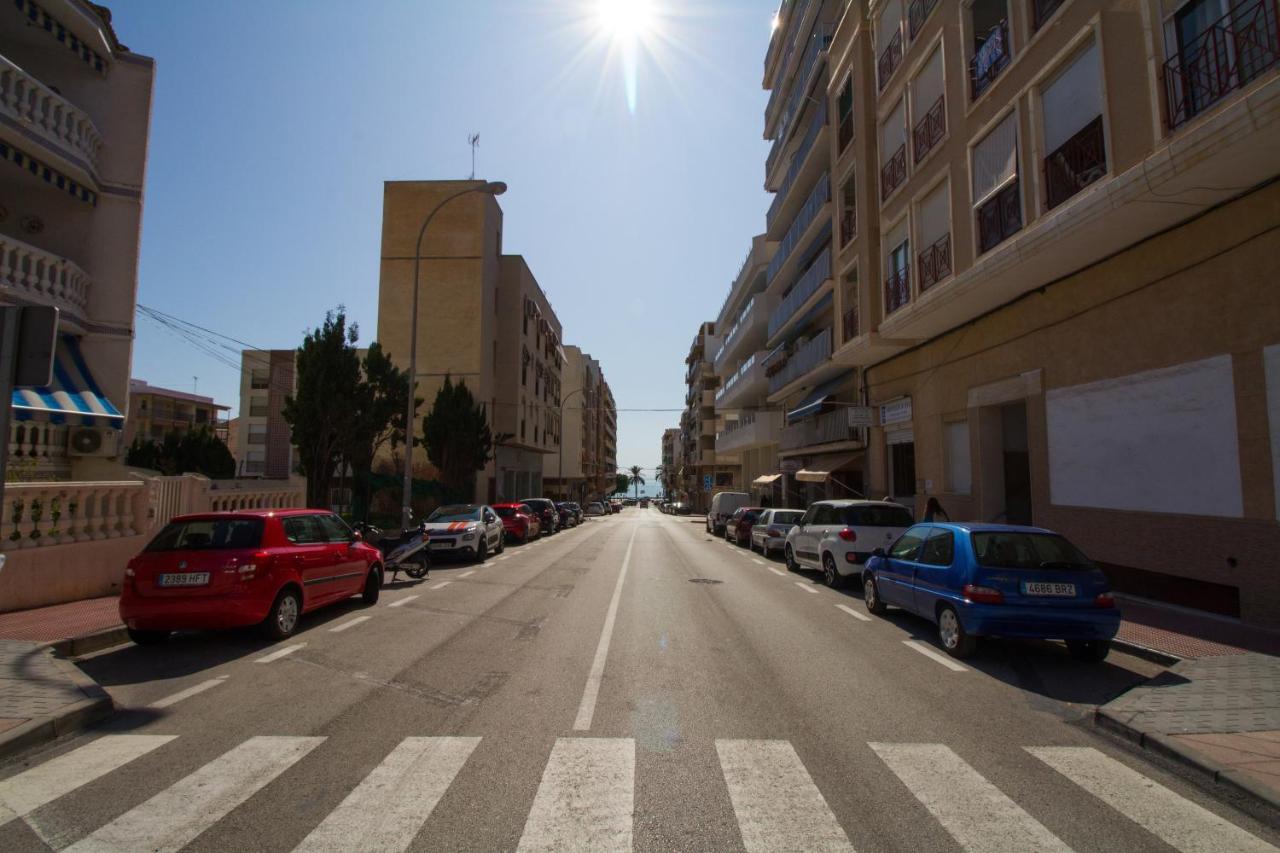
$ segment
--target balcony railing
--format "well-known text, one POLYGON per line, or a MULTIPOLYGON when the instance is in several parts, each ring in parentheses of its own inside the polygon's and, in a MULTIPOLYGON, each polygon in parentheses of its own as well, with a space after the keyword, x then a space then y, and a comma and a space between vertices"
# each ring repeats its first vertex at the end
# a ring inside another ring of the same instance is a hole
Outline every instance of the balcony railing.
POLYGON ((830 199, 830 184, 829 173, 824 173, 820 178, 784 236, 767 270, 767 281, 771 283, 796 248, 800 240, 824 206, 830 199))
POLYGON ((846 114, 839 118, 838 135, 838 152, 842 153, 846 150, 853 139, 854 133, 854 121, 852 109, 846 114))
POLYGON ((0 111, 16 120, 23 127, 32 131, 58 147, 68 150, 83 160, 91 170, 96 171, 102 142, 100 134, 89 116, 6 58, 0 55, 0 111))
POLYGON ((830 359, 832 351, 832 329, 828 327, 795 350, 786 360, 781 368, 769 378, 769 393, 774 393, 791 383, 805 376, 830 359))
POLYGON ((970 61, 971 97, 976 100, 999 76, 1011 62, 1007 20, 1003 20, 992 28, 970 61))
POLYGON ((885 282, 885 315, 887 316, 907 304, 910 299, 910 271, 909 264, 899 269, 891 271, 885 282))
POLYGON ((791 450, 812 445, 857 440, 861 437, 856 428, 849 426, 849 417, 846 409, 842 408, 836 411, 824 413, 782 429, 779 441, 780 449, 791 450))
POLYGON ((841 212, 840 226, 841 244, 842 247, 847 246, 856 236, 857 230, 856 203, 846 202, 841 212))
POLYGON ((809 44, 797 70, 788 99, 779 126, 779 138, 784 139, 790 134, 790 125, 800 112, 821 56, 830 45, 834 30, 833 25, 817 21, 809 38, 809 44))
POLYGON ((919 164, 938 143, 942 140, 946 133, 946 120, 945 101, 942 95, 937 100, 914 127, 913 135, 914 163, 919 164))
POLYGON ((831 255, 829 247, 823 249, 770 316, 767 335, 771 338, 782 328, 819 289, 824 282, 831 278, 831 255))
POLYGON ((88 275, 75 263, 0 233, 0 289, 7 290, 30 301, 54 306, 81 320, 86 314, 91 281, 88 275))
POLYGON ((988 251, 1007 239, 1021 229, 1022 221, 1019 188, 1019 181, 1015 179, 978 208, 977 213, 980 253, 988 251))
POLYGON ((880 54, 877 63, 878 91, 884 91, 888 81, 901 63, 903 53, 902 34, 900 26, 884 49, 880 54))
POLYGON ((855 339, 859 333, 859 312, 855 301, 855 305, 844 312, 842 325, 843 335, 843 340, 846 342, 855 339))
POLYGON ((906 147, 904 142, 890 157, 883 165, 881 169, 881 199, 883 203, 906 179, 907 168, 906 161, 906 147))
POLYGON ((1033 18, 1033 27, 1037 30, 1041 28, 1044 24, 1062 4, 1065 0, 1033 0, 1032 4, 1033 18))
POLYGON ((952 273, 951 238, 949 233, 944 235, 920 253, 918 257, 920 284, 920 289, 922 293, 952 273))
POLYGON ((733 325, 725 336, 724 342, 714 357, 713 361, 718 368, 724 353, 727 351, 733 340, 749 318, 757 297, 753 296, 740 312, 733 325))
POLYGON ((910 38, 914 40, 925 22, 938 4, 938 0, 912 0, 908 10, 908 25, 910 38))
POLYGON ((1280 37, 1275 0, 1244 0, 1183 46, 1164 66, 1167 114, 1170 128, 1176 128, 1211 106, 1230 92, 1244 86, 1280 61, 1280 37))
POLYGON ((772 228, 775 219, 782 208, 818 136, 827 123, 827 105, 824 99, 819 105, 810 121, 808 129, 795 154, 784 178, 766 215, 767 228, 772 228))
POLYGON ((1107 169, 1102 117, 1100 115, 1045 158, 1045 170, 1048 208, 1052 209, 1105 175, 1107 169))

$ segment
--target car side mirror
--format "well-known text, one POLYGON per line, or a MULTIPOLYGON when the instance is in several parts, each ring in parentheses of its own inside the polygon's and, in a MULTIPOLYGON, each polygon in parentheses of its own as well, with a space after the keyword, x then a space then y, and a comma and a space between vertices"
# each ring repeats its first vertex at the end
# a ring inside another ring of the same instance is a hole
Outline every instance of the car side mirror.
POLYGON ((883 558, 887 556, 885 551, 882 547, 878 547, 873 550, 872 554, 873 556, 883 558))
POLYGON ((351 539, 351 543, 358 543, 363 541, 363 534, 357 530, 352 532, 351 539))

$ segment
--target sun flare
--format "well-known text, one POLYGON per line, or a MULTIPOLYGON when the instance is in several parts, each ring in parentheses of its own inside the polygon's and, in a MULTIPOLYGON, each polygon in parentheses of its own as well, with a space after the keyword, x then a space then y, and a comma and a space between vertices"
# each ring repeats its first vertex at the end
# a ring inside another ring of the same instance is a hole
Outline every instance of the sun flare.
POLYGON ((627 39, 642 39, 653 30, 655 14, 650 0, 597 0, 596 11, 599 24, 607 32, 616 38, 627 39))

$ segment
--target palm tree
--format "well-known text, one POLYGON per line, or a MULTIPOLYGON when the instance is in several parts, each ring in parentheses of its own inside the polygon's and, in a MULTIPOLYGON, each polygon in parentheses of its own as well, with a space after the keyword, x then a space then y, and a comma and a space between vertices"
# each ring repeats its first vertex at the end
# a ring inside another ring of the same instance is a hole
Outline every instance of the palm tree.
POLYGON ((639 465, 634 465, 629 469, 632 484, 635 486, 635 491, 637 502, 639 499, 639 487, 646 482, 641 473, 643 469, 639 465))
POLYGON ((667 474, 664 466, 660 465, 655 468, 654 477, 656 482, 665 492, 665 481, 667 474))

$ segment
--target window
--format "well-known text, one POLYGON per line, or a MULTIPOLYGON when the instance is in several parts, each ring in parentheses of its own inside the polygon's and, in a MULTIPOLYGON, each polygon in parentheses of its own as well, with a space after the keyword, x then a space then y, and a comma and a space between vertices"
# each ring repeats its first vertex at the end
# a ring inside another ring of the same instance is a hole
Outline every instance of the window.
POLYGON ((886 258, 885 299, 885 316, 907 304, 910 299, 910 252, 906 220, 890 231, 886 244, 889 248, 886 258))
POLYGON ((1166 43, 1170 56, 1164 67, 1168 121, 1171 128, 1175 128, 1211 106, 1228 93, 1245 85, 1280 62, 1280 36, 1274 4, 1265 0, 1192 0, 1183 5, 1166 23, 1166 43))
POLYGON ((988 89, 1010 63, 1011 53, 1007 15, 1006 0, 975 0, 970 9, 973 44, 973 52, 970 64, 971 97, 975 99, 988 89))
POLYGON ((839 523, 834 508, 828 505, 818 505, 817 510, 812 523, 816 525, 834 525, 839 523))
POLYGON ((1056 534, 1040 534, 1005 531, 993 532, 975 532, 970 535, 977 561, 981 566, 998 568, 1063 570, 1062 569, 1092 570, 1094 566, 1085 555, 1064 538, 1056 534))
POLYGON ((877 73, 879 90, 883 91, 888 81, 901 63, 902 57, 901 5, 900 0, 890 0, 884 4, 884 9, 876 24, 876 48, 878 52, 877 73))
POLYGON ((918 258, 918 274, 922 293, 952 273, 952 258, 949 222, 950 218, 950 205, 949 184, 944 181, 917 206, 917 216, 919 245, 923 246, 918 258))
POLYGON ((946 134, 946 115, 944 95, 944 73, 941 46, 934 50, 919 74, 912 80, 912 110, 915 122, 912 135, 914 163, 920 163, 946 134))
POLYGON ((264 424, 248 424, 247 443, 250 445, 265 445, 267 438, 267 426, 264 424))
POLYGON ((282 525, 287 539, 294 544, 315 544, 327 541, 327 537, 314 515, 304 515, 300 516, 290 516, 282 519, 282 525))
POLYGON ((858 336, 860 327, 859 320, 859 304, 860 298, 858 285, 859 279, 858 269, 855 265, 845 276, 843 328, 844 340, 850 340, 858 336))
POLYGON ((252 390, 263 390, 269 388, 269 370, 266 368, 252 368, 250 386, 252 390))
POLYGON ((1045 164, 1047 206, 1051 209, 1105 175, 1107 169, 1102 118, 1101 79, 1099 69, 1097 45, 1093 43, 1042 91, 1046 159, 1045 164))
POLYGON ((946 470, 946 491, 957 494, 970 494, 972 479, 969 426, 967 421, 958 421, 944 424, 944 451, 946 470))
POLYGON ((341 519, 334 515, 320 515, 315 517, 328 542, 333 543, 345 543, 353 541, 352 531, 341 519))
POLYGON ((909 527, 915 522, 909 510, 904 507, 877 505, 870 506, 853 506, 843 509, 843 523, 852 527, 897 527, 904 528, 909 527))
POLYGON ((853 91, 851 74, 846 80, 838 96, 837 106, 838 116, 838 150, 842 153, 852 141, 854 133, 853 100, 853 91))
POLYGON ((950 530, 942 529, 933 529, 920 552, 919 562, 937 566, 950 566, 954 557, 954 535, 950 530))
POLYGON ((914 560, 927 533, 930 528, 916 527, 908 530, 894 543, 889 552, 889 556, 893 558, 910 561, 914 560))
POLYGON ((214 549, 248 549, 259 547, 264 522, 259 519, 196 519, 191 521, 170 523, 146 546, 145 551, 150 552, 214 549))
POLYGON ((250 398, 249 416, 254 417, 266 417, 268 414, 268 398, 261 396, 255 396, 250 398))
POLYGON ((842 187, 841 200, 840 235, 842 247, 848 245, 854 238, 856 234, 856 184, 854 172, 850 172, 842 187))
POLYGON ((881 197, 882 201, 888 198, 906 179, 905 110, 905 102, 900 99, 880 129, 881 143, 881 197))
POLYGON ((915 39, 927 19, 938 4, 938 0, 912 0, 908 8, 909 34, 911 39, 915 39))
POLYGON ((1020 199, 1018 186, 1016 113, 1011 113, 975 146, 973 153, 973 195, 977 220, 980 252, 989 251, 1022 228, 1020 199))

